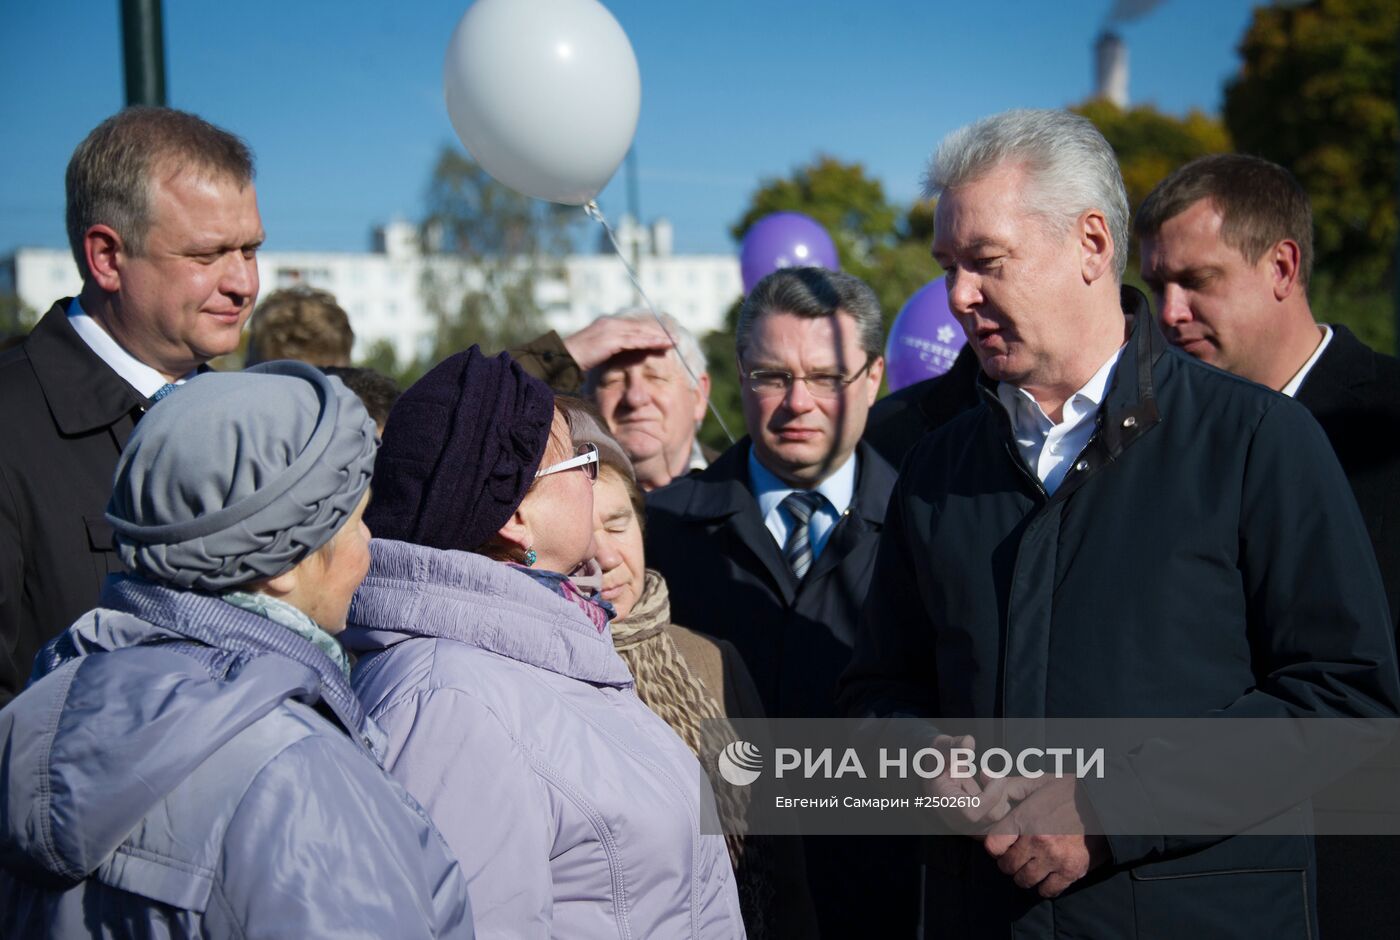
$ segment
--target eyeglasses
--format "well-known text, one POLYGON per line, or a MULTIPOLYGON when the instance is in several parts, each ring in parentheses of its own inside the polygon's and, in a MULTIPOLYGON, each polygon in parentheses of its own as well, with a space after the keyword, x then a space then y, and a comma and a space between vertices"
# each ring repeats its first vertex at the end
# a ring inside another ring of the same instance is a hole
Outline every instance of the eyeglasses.
POLYGON ((590 482, 597 480, 599 469, 599 451, 595 443, 586 442, 579 445, 576 450, 577 456, 554 464, 537 471, 536 479, 552 474, 578 468, 582 469, 590 482))
POLYGON ((868 354, 865 364, 855 373, 849 377, 839 373, 830 374, 820 373, 798 376, 784 370, 754 370, 744 373, 743 377, 753 392, 763 396, 786 395, 796 381, 803 381, 812 397, 827 399, 837 397, 871 367, 875 358, 868 354))

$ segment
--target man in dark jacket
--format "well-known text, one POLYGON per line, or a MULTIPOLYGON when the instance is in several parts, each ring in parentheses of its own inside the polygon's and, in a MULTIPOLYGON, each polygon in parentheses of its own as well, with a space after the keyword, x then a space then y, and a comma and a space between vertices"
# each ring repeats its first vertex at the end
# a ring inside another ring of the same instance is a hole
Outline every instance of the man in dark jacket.
MULTIPOLYGON (((1371 350, 1344 326, 1316 323, 1307 296, 1313 253, 1312 213, 1306 193, 1287 169, 1251 155, 1223 154, 1193 160, 1162 181, 1145 200, 1134 225, 1142 243, 1142 275, 1156 296, 1161 327, 1168 341, 1200 359, 1295 398, 1318 420, 1334 449, 1360 507, 1377 556, 1393 622, 1400 626, 1400 361, 1371 350)), ((1323 936, 1381 936, 1400 923, 1400 839, 1323 836, 1318 836, 1318 913, 1323 936)))
MULTIPOLYGON (((939 196, 934 254, 949 278, 950 302, 983 366, 982 403, 925 437, 910 455, 893 496, 852 666, 844 681, 843 701, 855 715, 912 715, 941 727, 964 718, 1395 716, 1400 690, 1380 579, 1359 513, 1321 431, 1296 402, 1199 364, 1166 346, 1140 293, 1120 289, 1128 226, 1126 195, 1111 147, 1086 119, 1063 111, 1011 111, 978 122, 945 138, 929 168, 930 194, 939 196)), ((925 929, 953 936, 1075 937, 1316 936, 1311 841, 1305 836, 1169 837, 1115 824, 1124 814, 1099 781, 1047 776, 988 835, 933 839, 926 867, 925 929)), ((1265 753, 1275 777, 1250 808, 1266 820, 1308 800, 1310 753, 1286 740, 1265 753)), ((1145 773, 1133 813, 1152 806, 1178 779, 1145 773)), ((1196 740, 1179 743, 1177 767, 1203 767, 1196 740)))
POLYGON ((65 176, 69 241, 84 282, 80 297, 57 301, 22 345, 0 356, 0 510, 0 706, 23 688, 38 648, 95 605, 106 574, 121 570, 104 513, 119 452, 143 411, 214 357, 234 351, 259 290, 255 253, 263 237, 254 188, 252 155, 240 139, 187 113, 163 108, 130 108, 101 123, 76 149, 65 176))
MULTIPOLYGON (((869 407, 878 395, 883 369, 880 310, 872 290, 854 277, 813 268, 776 271, 753 288, 739 313, 736 336, 747 437, 728 449, 709 468, 654 492, 648 499, 647 557, 669 582, 672 620, 732 642, 743 656, 770 717, 835 717, 835 682, 849 662, 858 613, 865 597, 894 470, 861 440, 869 407)), ((823 936, 910 936, 915 927, 916 873, 912 848, 894 840, 807 838, 807 868, 823 936)))

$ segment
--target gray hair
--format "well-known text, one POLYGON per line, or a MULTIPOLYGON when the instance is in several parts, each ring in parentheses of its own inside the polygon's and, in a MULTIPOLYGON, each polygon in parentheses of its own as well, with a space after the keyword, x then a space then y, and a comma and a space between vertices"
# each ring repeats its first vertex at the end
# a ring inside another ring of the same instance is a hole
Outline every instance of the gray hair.
POLYGON ((755 322, 765 313, 780 312, 810 318, 828 317, 844 311, 856 320, 861 348, 872 358, 883 353, 883 323, 879 301, 871 288, 858 277, 817 267, 781 268, 764 277, 746 297, 739 311, 736 328, 736 349, 741 357, 748 346, 755 322))
POLYGON ((555 401, 556 408, 565 416, 572 444, 576 447, 584 443, 593 443, 598 447, 600 467, 610 468, 626 479, 635 480, 635 472, 631 460, 609 429, 594 404, 586 399, 564 394, 556 394, 555 401))
POLYGON ((1127 265, 1129 238, 1129 206, 1121 172, 1112 147, 1089 119, 1065 110, 1037 109, 1014 109, 978 120, 946 135, 930 161, 924 181, 924 196, 929 199, 979 179, 1006 162, 1024 165, 1031 179, 1025 195, 1027 210, 1062 231, 1085 210, 1094 209, 1104 212, 1114 244, 1114 266, 1119 282, 1127 265))
POLYGON ((120 235, 127 251, 136 256, 142 255, 151 220, 152 179, 157 170, 193 169, 218 178, 230 178, 241 187, 252 183, 255 171, 252 154, 242 139, 188 112, 162 107, 130 107, 101 122, 76 148, 66 170, 66 228, 73 255, 84 281, 89 277, 83 242, 88 229, 97 223, 109 226, 120 235))
MULTIPOLYGON (((696 337, 673 316, 665 311, 654 316, 650 310, 645 308, 629 308, 612 315, 612 319, 652 323, 659 317, 675 344, 675 349, 688 372, 686 377, 691 387, 698 387, 698 377, 708 371, 706 357, 696 337)), ((588 371, 583 386, 585 394, 592 394, 596 389, 599 378, 606 362, 588 371)))

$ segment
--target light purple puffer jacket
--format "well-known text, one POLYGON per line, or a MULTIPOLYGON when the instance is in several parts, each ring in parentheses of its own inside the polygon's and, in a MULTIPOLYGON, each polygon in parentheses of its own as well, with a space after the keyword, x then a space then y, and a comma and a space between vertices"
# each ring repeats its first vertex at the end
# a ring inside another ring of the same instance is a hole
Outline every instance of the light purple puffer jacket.
POLYGON ((375 539, 370 574, 356 595, 343 641, 361 656, 352 679, 356 694, 389 738, 386 767, 427 810, 457 856, 468 882, 478 937, 657 938, 730 938, 744 935, 730 862, 721 836, 700 834, 701 808, 713 818, 713 798, 702 769, 684 743, 636 697, 631 676, 605 631, 601 634, 578 607, 506 565, 475 554, 437 550, 390 540, 375 539))

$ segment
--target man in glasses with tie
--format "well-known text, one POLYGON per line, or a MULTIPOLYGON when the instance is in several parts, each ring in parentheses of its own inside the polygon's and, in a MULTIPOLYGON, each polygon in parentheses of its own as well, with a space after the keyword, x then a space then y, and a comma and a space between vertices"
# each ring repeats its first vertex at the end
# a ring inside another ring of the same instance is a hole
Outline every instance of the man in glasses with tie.
POLYGON ((79 296, 56 302, 22 345, 0 356, 1 438, 8 444, 0 455, 0 706, 24 688, 36 650, 96 603, 105 574, 120 570, 105 512, 117 456, 141 415, 215 357, 235 351, 260 287, 254 254, 264 238, 254 190, 252 153, 239 138, 190 114, 172 109, 139 107, 121 111, 95 128, 74 152, 66 173, 66 219, 70 245, 84 284, 79 296))
MULTIPOLYGON (((648 500, 647 558, 668 580, 673 621, 731 641, 743 655, 770 717, 836 717, 835 683, 850 660, 857 619, 873 569, 876 547, 896 471, 860 439, 883 377, 882 322, 878 301, 869 287, 854 276, 812 268, 779 269, 755 286, 739 312, 735 336, 747 435, 704 470, 655 492, 648 500)), ((806 839, 808 876, 824 936, 912 936, 917 879, 911 851, 887 839, 812 837, 806 839)))

